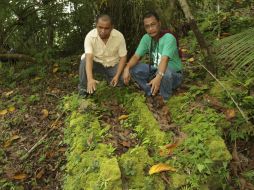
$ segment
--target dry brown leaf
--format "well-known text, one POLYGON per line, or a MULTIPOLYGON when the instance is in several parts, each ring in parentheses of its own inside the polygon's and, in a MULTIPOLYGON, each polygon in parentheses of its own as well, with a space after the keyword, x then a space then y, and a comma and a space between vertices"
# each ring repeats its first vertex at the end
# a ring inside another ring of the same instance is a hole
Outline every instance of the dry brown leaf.
POLYGON ((66 152, 67 150, 67 148, 63 147, 62 147, 57 151, 62 152, 66 152))
POLYGON ((12 177, 12 179, 19 180, 23 180, 28 177, 27 176, 27 175, 23 173, 19 174, 18 174, 12 177))
POLYGON ((129 147, 127 148, 131 147, 131 142, 129 141, 124 141, 120 143, 125 147, 129 147))
POLYGON ((128 115, 122 115, 118 117, 118 120, 124 120, 128 118, 128 115))
POLYGON ((13 106, 10 106, 8 109, 9 112, 13 112, 17 109, 13 106))
POLYGON ((10 146, 14 140, 16 140, 20 138, 21 137, 17 135, 13 135, 11 138, 4 143, 4 148, 6 148, 10 146))
POLYGON ((6 109, 2 110, 0 110, 0 116, 6 115, 8 112, 8 110, 6 109))
POLYGON ((151 175, 155 173, 159 173, 165 171, 171 171, 175 172, 176 170, 176 169, 168 165, 163 163, 159 163, 159 164, 154 165, 150 168, 149 173, 151 175))
POLYGON ((53 68, 53 73, 56 73, 59 69, 60 68, 57 67, 53 68))
POLYGON ((171 155, 174 149, 178 146, 178 142, 175 143, 166 145, 165 146, 163 149, 161 149, 159 153, 160 153, 160 156, 164 156, 171 155))
POLYGON ((42 169, 36 174, 36 178, 39 179, 42 177, 45 172, 45 169, 44 168, 42 169))
POLYGON ((42 109, 41 114, 42 112, 42 116, 41 119, 44 119, 48 117, 49 113, 47 109, 42 109))
POLYGON ((236 117, 236 113, 235 109, 229 109, 225 111, 226 119, 228 120, 232 119, 236 117))

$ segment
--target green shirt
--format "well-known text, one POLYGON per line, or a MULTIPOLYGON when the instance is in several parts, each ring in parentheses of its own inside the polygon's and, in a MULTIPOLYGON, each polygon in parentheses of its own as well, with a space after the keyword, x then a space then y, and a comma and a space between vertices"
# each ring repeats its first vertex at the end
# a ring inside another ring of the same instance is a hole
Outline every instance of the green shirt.
POLYGON ((148 56, 152 56, 152 60, 155 67, 157 68, 161 60, 161 56, 165 56, 169 57, 169 59, 168 66, 170 70, 175 71, 179 71, 182 69, 182 65, 181 60, 179 56, 177 44, 175 37, 171 34, 170 33, 166 33, 160 38, 158 42, 155 42, 147 33, 143 36, 135 53, 141 57, 145 55, 146 54, 151 54, 148 56))

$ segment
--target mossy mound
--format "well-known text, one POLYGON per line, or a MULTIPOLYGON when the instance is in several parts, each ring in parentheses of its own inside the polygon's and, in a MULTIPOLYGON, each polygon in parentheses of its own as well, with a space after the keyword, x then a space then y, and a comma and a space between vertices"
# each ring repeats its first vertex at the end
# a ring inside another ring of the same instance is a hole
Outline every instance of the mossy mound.
POLYGON ((181 126, 181 134, 185 137, 180 137, 180 143, 174 149, 172 154, 167 156, 163 156, 159 154, 162 147, 173 143, 173 133, 161 131, 158 123, 149 110, 145 102, 145 98, 141 95, 137 93, 127 93, 126 89, 112 88, 106 86, 102 86, 103 91, 99 88, 93 99, 88 99, 86 103, 82 100, 77 99, 76 95, 66 98, 65 102, 72 114, 67 120, 68 127, 65 133, 66 142, 69 146, 69 152, 67 155, 66 176, 64 189, 99 189, 103 190, 112 189, 134 189, 139 190, 162 189, 169 188, 173 190, 182 188, 195 189, 208 189, 213 185, 212 181, 218 181, 218 189, 224 185, 228 175, 227 166, 231 158, 231 156, 222 138, 221 124, 227 122, 223 116, 212 109, 207 107, 202 110, 190 108, 195 100, 190 93, 182 94, 178 96, 172 97, 168 103, 172 118, 177 124, 181 126), (114 146, 102 144, 102 134, 103 128, 100 123, 98 112, 100 105, 103 101, 107 101, 105 97, 113 98, 129 112, 128 119, 124 120, 121 127, 129 127, 141 141, 135 148, 131 148, 126 152, 119 156, 114 153, 114 146), (164 163, 176 168, 176 172, 166 172, 166 176, 170 178, 167 183, 161 178, 161 174, 157 174, 149 175, 148 172, 151 166, 158 163, 164 163), (76 101, 83 101, 82 105, 76 101))

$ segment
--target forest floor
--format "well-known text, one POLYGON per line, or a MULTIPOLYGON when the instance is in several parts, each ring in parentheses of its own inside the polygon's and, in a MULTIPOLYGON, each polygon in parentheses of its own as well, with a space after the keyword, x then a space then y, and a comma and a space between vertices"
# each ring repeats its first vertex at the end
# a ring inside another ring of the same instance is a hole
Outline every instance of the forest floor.
MULTIPOLYGON (((55 189, 62 189, 66 160, 66 156, 67 146, 64 142, 64 133, 66 113, 59 106, 65 96, 77 93, 78 73, 78 62, 76 58, 70 58, 63 63, 57 62, 50 64, 45 64, 43 67, 30 65, 25 63, 21 65, 15 65, 5 70, 3 64, 1 67, 1 84, 0 92, 1 96, 0 109, 0 189, 6 190, 11 189, 20 190, 25 189, 46 189, 50 190, 55 189)), ((102 104, 110 113, 106 112, 101 116, 101 120, 116 127, 108 131, 112 137, 103 139, 105 144, 113 144, 115 148, 115 154, 120 155, 128 151, 128 149, 134 147, 140 143, 140 139, 131 137, 133 133, 131 129, 121 129, 118 118, 129 113, 114 101, 107 101, 102 104)), ((231 181, 232 188, 236 188, 240 186, 246 189, 253 189, 253 186, 241 173, 246 170, 250 171, 254 169, 254 143, 253 139, 245 140, 239 140, 235 149, 234 144, 225 139, 228 143, 228 148, 233 157, 233 159, 229 168, 232 175, 238 177, 240 184, 235 184, 231 181)), ((179 129, 171 121, 170 111, 159 100, 155 103, 147 98, 146 103, 156 119, 160 124, 162 131, 173 130, 174 134, 179 134, 179 129)), ((186 81, 176 94, 188 91, 190 87, 186 84, 191 81, 186 81)), ((200 109, 198 102, 193 109, 200 109)), ((218 110, 218 105, 213 103, 214 108, 218 110)))

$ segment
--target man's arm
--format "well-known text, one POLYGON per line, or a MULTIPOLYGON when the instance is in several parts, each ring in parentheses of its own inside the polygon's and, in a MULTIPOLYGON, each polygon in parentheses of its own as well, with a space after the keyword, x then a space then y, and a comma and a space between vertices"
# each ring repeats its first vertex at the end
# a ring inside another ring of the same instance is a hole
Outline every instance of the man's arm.
POLYGON ((140 59, 140 56, 136 54, 134 54, 126 65, 124 71, 123 75, 124 83, 127 85, 129 83, 130 79, 130 71, 129 71, 132 67, 136 65, 140 59))
POLYGON ((119 76, 120 77, 125 65, 127 60, 127 56, 122 56, 124 57, 120 57, 120 58, 118 66, 117 71, 111 82, 112 85, 115 86, 116 86, 119 80, 119 76))
POLYGON ((86 68, 87 82, 87 91, 90 95, 91 94, 96 90, 96 84, 99 82, 97 81, 93 78, 93 71, 92 73, 93 67, 93 54, 87 53, 85 59, 86 57, 86 65, 85 70, 86 68))
POLYGON ((166 71, 169 59, 169 57, 167 56, 163 56, 162 55, 161 60, 159 64, 157 73, 155 78, 151 80, 148 84, 151 85, 151 91, 152 95, 157 95, 155 94, 159 91, 160 87, 161 81, 165 72, 166 71))

